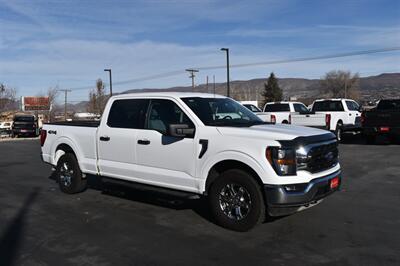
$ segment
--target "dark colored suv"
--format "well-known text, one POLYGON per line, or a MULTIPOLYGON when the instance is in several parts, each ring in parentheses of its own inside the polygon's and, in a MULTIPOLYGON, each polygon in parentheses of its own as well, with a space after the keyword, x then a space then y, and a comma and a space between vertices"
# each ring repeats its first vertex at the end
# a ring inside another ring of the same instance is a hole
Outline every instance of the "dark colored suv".
POLYGON ((38 126, 37 121, 33 115, 15 115, 14 118, 13 122, 12 133, 13 137, 24 136, 35 136, 35 138, 38 134, 38 126))

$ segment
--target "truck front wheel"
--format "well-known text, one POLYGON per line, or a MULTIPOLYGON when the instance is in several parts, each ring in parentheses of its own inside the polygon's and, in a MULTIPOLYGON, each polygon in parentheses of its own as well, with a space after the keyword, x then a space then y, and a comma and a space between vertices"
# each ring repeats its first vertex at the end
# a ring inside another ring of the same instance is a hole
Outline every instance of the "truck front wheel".
POLYGON ((59 184, 60 190, 65 193, 70 194, 78 193, 84 191, 87 186, 87 180, 83 178, 83 176, 76 158, 73 154, 69 153, 65 153, 59 160, 56 169, 56 179, 59 184))
POLYGON ((215 219, 216 223, 223 227, 237 231, 247 231, 254 227, 257 224, 262 222, 265 218, 265 207, 263 198, 260 187, 251 175, 244 171, 237 169, 234 169, 223 172, 212 185, 209 192, 209 201, 212 213, 215 219))

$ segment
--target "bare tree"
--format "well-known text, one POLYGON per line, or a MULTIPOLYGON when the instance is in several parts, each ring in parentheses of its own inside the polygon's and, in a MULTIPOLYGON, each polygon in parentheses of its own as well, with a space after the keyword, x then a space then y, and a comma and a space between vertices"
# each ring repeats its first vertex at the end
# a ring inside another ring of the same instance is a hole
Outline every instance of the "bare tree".
POLYGON ((105 106, 108 99, 108 97, 105 93, 105 87, 103 82, 101 79, 97 79, 96 84, 96 88, 92 90, 89 94, 89 101, 87 109, 88 112, 102 115, 105 106))
POLYGON ((56 87, 50 87, 47 92, 47 97, 49 97, 49 101, 50 109, 48 115, 50 116, 48 117, 49 121, 53 121, 55 116, 55 112, 54 110, 56 97, 57 97, 59 92, 58 87, 59 86, 54 86, 56 87))
POLYGON ((336 71, 331 71, 325 74, 325 76, 321 80, 321 86, 325 93, 327 93, 330 97, 341 98, 351 98, 357 100, 360 98, 359 83, 359 77, 358 73, 353 74, 349 71, 335 70, 336 71))
POLYGON ((0 84, 0 111, 5 111, 16 108, 15 107, 16 101, 16 89, 8 87, 5 85, 1 83, 0 84))

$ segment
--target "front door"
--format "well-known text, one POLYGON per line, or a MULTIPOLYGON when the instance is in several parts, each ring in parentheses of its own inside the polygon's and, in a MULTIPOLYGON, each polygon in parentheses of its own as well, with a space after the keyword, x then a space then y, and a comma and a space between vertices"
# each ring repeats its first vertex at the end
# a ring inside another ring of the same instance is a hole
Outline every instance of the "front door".
POLYGON ((139 130, 137 136, 136 156, 139 175, 147 181, 149 181, 153 184, 167 187, 184 189, 190 191, 196 191, 196 181, 194 177, 195 173, 196 155, 195 135, 183 138, 169 136, 169 124, 186 124, 193 128, 195 127, 193 123, 180 107, 174 101, 165 99, 151 99, 144 130, 139 130))

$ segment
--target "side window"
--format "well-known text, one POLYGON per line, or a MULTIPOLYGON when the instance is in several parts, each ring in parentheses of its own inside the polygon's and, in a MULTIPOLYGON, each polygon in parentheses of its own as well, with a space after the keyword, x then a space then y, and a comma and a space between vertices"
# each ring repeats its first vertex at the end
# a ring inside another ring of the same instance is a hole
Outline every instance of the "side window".
POLYGON ((309 110, 302 104, 295 104, 297 103, 293 104, 295 112, 302 113, 309 113, 309 110))
POLYGON ((358 111, 359 109, 359 107, 357 103, 353 101, 346 101, 346 104, 349 110, 352 111, 358 111))
POLYGON ((144 125, 145 117, 147 111, 149 100, 141 99, 129 99, 125 100, 116 100, 111 107, 107 122, 107 125, 114 128, 143 129, 144 125))
POLYGON ((187 116, 173 101, 169 100, 160 99, 158 100, 153 100, 151 101, 149 113, 146 128, 149 129, 155 130, 163 134, 167 133, 170 124, 187 124, 194 129, 194 125, 192 122, 187 116))

